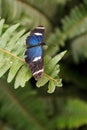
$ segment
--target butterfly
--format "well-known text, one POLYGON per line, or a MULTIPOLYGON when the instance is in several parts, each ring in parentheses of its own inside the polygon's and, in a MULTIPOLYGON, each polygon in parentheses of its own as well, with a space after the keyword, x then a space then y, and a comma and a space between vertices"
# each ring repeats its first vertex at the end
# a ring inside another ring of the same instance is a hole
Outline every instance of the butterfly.
POLYGON ((43 26, 39 26, 37 27, 31 31, 30 35, 27 37, 26 42, 27 49, 25 53, 25 60, 27 64, 28 64, 34 78, 37 80, 41 78, 44 71, 44 65, 43 54, 43 50, 42 46, 46 44, 43 42, 44 36, 45 27, 43 26))

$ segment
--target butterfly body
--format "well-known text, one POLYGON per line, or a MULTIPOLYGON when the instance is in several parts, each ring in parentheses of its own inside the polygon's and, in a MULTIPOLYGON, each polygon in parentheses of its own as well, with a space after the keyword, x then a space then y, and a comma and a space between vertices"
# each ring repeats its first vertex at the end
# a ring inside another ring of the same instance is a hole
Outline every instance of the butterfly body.
POLYGON ((31 71, 35 79, 37 80, 42 77, 42 76, 44 69, 43 54, 42 44, 43 46, 44 44, 43 40, 44 36, 44 28, 43 26, 39 26, 37 27, 33 30, 31 31, 30 36, 28 36, 26 41, 27 49, 25 53, 25 57, 26 55, 25 60, 27 64, 28 64, 31 71))

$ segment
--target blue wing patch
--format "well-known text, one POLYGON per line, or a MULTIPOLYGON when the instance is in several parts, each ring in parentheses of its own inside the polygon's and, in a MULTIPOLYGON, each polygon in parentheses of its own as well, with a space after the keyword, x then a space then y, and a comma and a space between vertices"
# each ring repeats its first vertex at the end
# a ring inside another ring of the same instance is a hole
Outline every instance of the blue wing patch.
POLYGON ((30 48, 26 50, 25 55, 27 55, 27 59, 28 61, 27 62, 29 63, 33 61, 36 57, 42 57, 43 53, 42 47, 40 46, 36 46, 31 48, 30 48))
POLYGON ((36 27, 33 31, 32 29, 30 36, 27 38, 26 42, 27 46, 32 47, 30 46, 35 46, 39 44, 43 44, 44 32, 44 27, 42 26, 38 26, 40 27, 36 27))
POLYGON ((25 53, 25 57, 26 55, 25 60, 27 64, 28 64, 33 75, 36 80, 37 80, 42 77, 42 76, 44 69, 43 54, 42 44, 43 46, 44 44, 43 40, 44 36, 44 29, 46 29, 42 26, 39 26, 37 27, 33 30, 31 31, 30 36, 28 36, 26 41, 27 49, 25 53))
POLYGON ((34 35, 29 36, 27 39, 27 45, 30 46, 34 46, 39 44, 42 43, 43 40, 43 36, 37 36, 33 34, 34 35))

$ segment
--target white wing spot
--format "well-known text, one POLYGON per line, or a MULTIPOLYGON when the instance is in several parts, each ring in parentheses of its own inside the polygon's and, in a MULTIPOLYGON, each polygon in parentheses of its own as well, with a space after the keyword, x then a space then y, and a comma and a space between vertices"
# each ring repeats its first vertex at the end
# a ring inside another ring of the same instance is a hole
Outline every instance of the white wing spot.
POLYGON ((35 62, 41 59, 41 56, 37 57, 36 56, 33 60, 33 62, 35 62))
POLYGON ((44 34, 37 32, 35 33, 34 34, 38 36, 42 36, 44 34))
POLYGON ((42 70, 39 70, 33 73, 33 75, 35 75, 39 73, 44 71, 44 69, 40 69, 42 70))
POLYGON ((42 26, 37 26, 39 27, 35 27, 38 29, 46 29, 42 26))

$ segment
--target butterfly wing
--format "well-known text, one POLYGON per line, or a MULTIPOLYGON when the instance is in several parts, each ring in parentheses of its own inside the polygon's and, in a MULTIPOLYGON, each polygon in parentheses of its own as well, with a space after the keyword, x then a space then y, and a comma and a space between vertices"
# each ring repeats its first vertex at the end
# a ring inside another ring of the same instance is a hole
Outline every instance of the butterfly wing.
POLYGON ((37 46, 32 48, 27 49, 25 53, 26 57, 25 60, 28 64, 33 75, 36 80, 39 80, 37 79, 41 78, 42 74, 44 70, 43 63, 43 51, 41 46, 37 46))
POLYGON ((27 37, 26 42, 27 46, 30 47, 35 46, 41 44, 43 44, 44 32, 44 27, 42 26, 38 26, 40 27, 36 27, 32 32, 31 30, 30 36, 27 37))
POLYGON ((40 77, 41 79, 42 74, 44 70, 43 54, 42 44, 43 40, 43 38, 44 30, 39 27, 38 27, 36 28, 32 31, 30 35, 27 39, 26 43, 27 45, 27 49, 25 53, 26 57, 25 60, 29 66, 32 73, 35 79, 38 80, 40 77))

